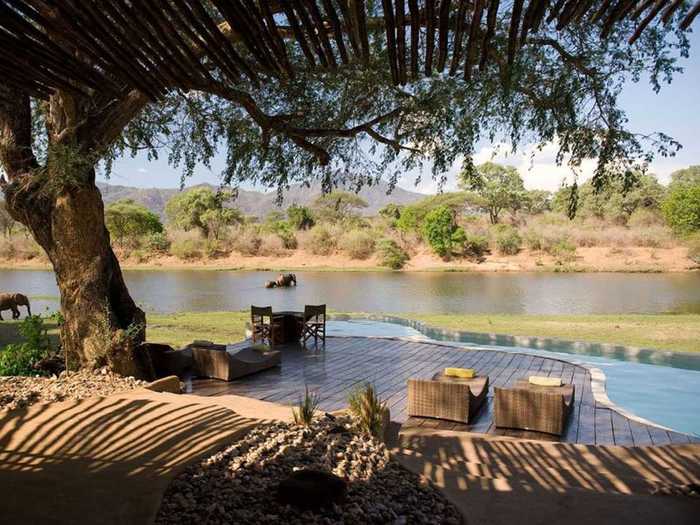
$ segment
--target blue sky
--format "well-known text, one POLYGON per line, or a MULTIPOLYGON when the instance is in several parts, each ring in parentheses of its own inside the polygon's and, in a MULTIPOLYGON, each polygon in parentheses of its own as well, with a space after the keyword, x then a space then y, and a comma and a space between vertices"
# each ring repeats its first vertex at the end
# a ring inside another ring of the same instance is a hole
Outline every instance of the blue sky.
MULTIPOLYGON (((676 76, 671 85, 664 85, 657 95, 646 80, 636 84, 630 83, 625 87, 620 100, 621 106, 628 113, 630 127, 634 132, 645 133, 660 131, 673 137, 683 145, 683 149, 673 158, 657 158, 650 168, 659 176, 661 182, 666 182, 671 172, 692 164, 700 164, 700 80, 700 31, 690 35, 690 58, 680 61, 685 73, 676 76)), ((532 147, 526 146, 514 155, 509 154, 509 147, 483 142, 475 158, 477 162, 492 160, 517 166, 528 188, 556 189, 564 179, 570 180, 574 177, 570 169, 556 166, 554 161, 556 149, 554 144, 540 152, 535 152, 532 147)), ((142 187, 178 187, 181 173, 168 165, 164 154, 159 161, 149 162, 143 154, 135 158, 125 157, 115 163, 110 183, 142 187)), ((204 182, 219 183, 224 155, 220 154, 214 161, 211 170, 199 165, 193 178, 187 180, 187 186, 204 182)), ((399 183, 402 187, 427 193, 434 193, 437 188, 428 175, 417 188, 414 183, 417 173, 407 173, 399 183)), ((592 172, 595 161, 584 162, 578 177, 585 180, 592 172)), ((460 165, 454 165, 448 176, 447 190, 456 187, 455 177, 460 165)))

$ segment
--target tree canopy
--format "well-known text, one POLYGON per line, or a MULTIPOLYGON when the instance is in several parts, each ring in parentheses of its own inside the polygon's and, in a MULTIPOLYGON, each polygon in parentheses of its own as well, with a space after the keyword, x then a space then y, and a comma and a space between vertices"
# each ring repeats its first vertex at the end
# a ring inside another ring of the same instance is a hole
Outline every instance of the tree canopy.
POLYGON ((105 222, 108 229, 117 244, 124 244, 145 235, 153 233, 161 233, 163 230, 163 226, 158 216, 143 206, 129 199, 125 199, 113 203, 108 206, 105 211, 105 222))
POLYGON ((233 224, 243 221, 241 213, 233 208, 226 208, 225 204, 233 199, 233 194, 228 191, 215 192, 206 187, 200 187, 175 195, 166 205, 166 215, 171 223, 185 230, 198 229, 205 236, 211 236, 218 240, 222 227, 233 224))
POLYGON ((341 222, 359 217, 358 210, 368 206, 367 202, 355 193, 337 190, 330 193, 322 195, 314 201, 313 206, 316 215, 320 219, 330 222, 341 222))
POLYGON ((473 200, 475 204, 488 212, 491 223, 496 225, 502 211, 508 209, 514 212, 522 207, 526 194, 523 181, 515 167, 496 164, 492 162, 486 162, 473 170, 465 169, 460 174, 460 186, 475 193, 479 197, 473 200))

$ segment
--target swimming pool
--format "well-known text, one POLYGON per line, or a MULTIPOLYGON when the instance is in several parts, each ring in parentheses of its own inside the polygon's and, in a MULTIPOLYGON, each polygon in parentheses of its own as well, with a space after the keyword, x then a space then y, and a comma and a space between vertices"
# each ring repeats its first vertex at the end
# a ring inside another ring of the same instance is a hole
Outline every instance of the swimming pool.
MULTIPOLYGON (((565 360, 572 363, 600 369, 606 375, 606 388, 608 397, 615 405, 635 415, 671 429, 700 436, 700 411, 696 408, 700 400, 700 371, 666 365, 662 366, 600 356, 561 352, 514 346, 487 345, 464 342, 448 341, 452 344, 467 348, 490 349, 509 352, 528 353, 565 360)), ((412 327, 394 323, 360 319, 328 321, 328 335, 345 336, 401 337, 427 341, 444 341, 436 331, 429 337, 412 327)))

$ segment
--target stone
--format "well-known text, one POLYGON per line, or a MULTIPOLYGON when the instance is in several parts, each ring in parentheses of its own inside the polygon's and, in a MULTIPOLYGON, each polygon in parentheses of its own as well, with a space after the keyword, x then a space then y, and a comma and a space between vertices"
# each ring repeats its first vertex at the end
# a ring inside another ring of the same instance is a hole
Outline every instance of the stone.
POLYGON ((342 503, 345 499, 347 489, 346 482, 342 479, 328 472, 311 469, 302 469, 294 472, 279 484, 277 495, 280 503, 292 505, 302 509, 313 510, 330 506, 336 503, 342 503))

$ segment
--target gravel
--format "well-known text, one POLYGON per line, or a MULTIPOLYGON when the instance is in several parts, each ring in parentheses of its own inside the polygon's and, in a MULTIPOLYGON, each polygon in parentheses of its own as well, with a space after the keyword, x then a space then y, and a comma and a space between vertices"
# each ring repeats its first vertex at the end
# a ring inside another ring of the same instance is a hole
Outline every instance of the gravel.
POLYGON ((189 468, 173 481, 165 494, 156 521, 159 525, 193 523, 201 524, 244 523, 325 524, 460 524, 461 520, 459 513, 438 490, 418 476, 403 468, 391 458, 385 446, 375 439, 355 433, 347 416, 332 420, 325 417, 315 421, 308 428, 285 423, 261 424, 235 444, 189 468), (326 470, 348 481, 347 496, 344 503, 313 512, 278 503, 276 497, 277 485, 294 471, 302 468, 326 470))
POLYGON ((60 376, 44 377, 0 377, 0 410, 24 408, 36 403, 55 402, 67 400, 78 400, 91 397, 102 397, 144 386, 149 383, 130 377, 125 377, 112 373, 106 368, 94 370, 82 370, 75 372, 62 372, 60 376))

